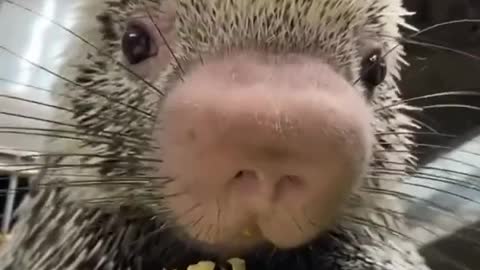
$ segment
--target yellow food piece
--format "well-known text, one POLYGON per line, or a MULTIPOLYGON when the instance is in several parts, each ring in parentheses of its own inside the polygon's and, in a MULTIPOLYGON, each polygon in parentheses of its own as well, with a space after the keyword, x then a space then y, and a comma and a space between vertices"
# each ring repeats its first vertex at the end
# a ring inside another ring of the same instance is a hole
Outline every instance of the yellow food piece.
MULTIPOLYGON (((200 261, 202 262, 188 266, 187 270, 214 270, 216 264, 210 261, 200 261)), ((237 258, 232 258, 227 261, 232 265, 232 270, 246 270, 245 261, 241 259, 237 258)))
POLYGON ((232 258, 227 261, 232 265, 232 269, 235 270, 246 270, 245 261, 241 259, 237 258, 232 258))
POLYGON ((197 264, 188 266, 187 270, 214 270, 215 264, 213 262, 207 261, 203 261, 198 263, 197 264))
POLYGON ((6 242, 8 238, 8 236, 1 233, 0 234, 0 245, 6 242))
POLYGON ((247 237, 251 237, 252 235, 251 231, 248 229, 247 229, 243 231, 243 235, 247 237))

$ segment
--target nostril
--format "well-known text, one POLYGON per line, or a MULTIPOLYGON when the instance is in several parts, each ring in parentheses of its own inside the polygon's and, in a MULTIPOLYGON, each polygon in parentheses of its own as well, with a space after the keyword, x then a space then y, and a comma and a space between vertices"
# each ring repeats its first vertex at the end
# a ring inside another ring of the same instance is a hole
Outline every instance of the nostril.
POLYGON ((246 170, 240 170, 235 174, 234 179, 251 178, 256 178, 256 173, 254 171, 246 170))
POLYGON ((242 178, 244 174, 244 171, 238 171, 237 174, 232 178, 237 179, 242 178))
POLYGON ((241 170, 236 173, 232 179, 232 183, 234 186, 239 187, 246 192, 250 192, 254 191, 259 188, 258 187, 258 177, 255 171, 249 170, 241 170))
POLYGON ((277 196, 278 196, 282 197, 293 192, 295 193, 304 189, 305 183, 304 179, 298 176, 292 175, 287 175, 282 177, 277 185, 277 192, 276 190, 277 196))
POLYGON ((291 187, 300 187, 304 185, 303 181, 299 176, 291 175, 287 175, 283 177, 282 178, 280 184, 287 185, 291 187))
POLYGON ((302 190, 305 186, 305 179, 299 176, 295 175, 285 175, 279 178, 275 179, 265 179, 262 181, 256 171, 250 170, 239 170, 233 177, 231 183, 235 188, 244 191, 242 192, 255 193, 261 189, 260 185, 264 185, 271 186, 266 189, 271 189, 274 197, 283 196, 284 194, 302 190))
POLYGON ((298 176, 294 175, 286 175, 282 177, 281 177, 278 183, 277 184, 275 198, 278 199, 286 197, 284 196, 289 196, 293 194, 302 194, 305 189, 305 183, 304 179, 298 176))

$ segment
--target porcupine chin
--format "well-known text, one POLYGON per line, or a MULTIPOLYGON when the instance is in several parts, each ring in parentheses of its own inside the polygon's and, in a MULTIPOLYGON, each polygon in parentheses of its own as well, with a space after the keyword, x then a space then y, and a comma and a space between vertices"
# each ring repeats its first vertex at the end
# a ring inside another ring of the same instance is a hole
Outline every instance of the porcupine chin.
POLYGON ((0 269, 180 269, 199 260, 210 259, 221 263, 230 256, 241 256, 246 260, 248 269, 427 269, 412 240, 402 235, 406 225, 402 217, 403 201, 388 193, 403 183, 388 171, 405 171, 416 162, 410 153, 415 125, 403 111, 414 110, 402 102, 395 82, 399 77, 403 51, 398 42, 405 12, 399 1, 385 0, 243 1, 207 0, 131 0, 89 1, 79 3, 80 16, 74 33, 90 50, 68 50, 63 76, 57 86, 60 108, 51 131, 45 167, 19 212, 19 219, 0 261, 0 269))

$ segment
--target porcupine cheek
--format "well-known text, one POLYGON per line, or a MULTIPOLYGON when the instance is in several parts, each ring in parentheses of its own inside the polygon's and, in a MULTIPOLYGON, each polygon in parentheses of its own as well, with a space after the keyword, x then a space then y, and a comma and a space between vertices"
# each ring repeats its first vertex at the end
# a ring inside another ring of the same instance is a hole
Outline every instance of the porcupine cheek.
POLYGON ((165 161, 163 173, 174 178, 159 192, 176 195, 167 197, 165 203, 175 216, 175 222, 192 241, 224 250, 242 251, 267 241, 280 248, 292 248, 307 242, 332 225, 347 196, 361 177, 369 160, 372 141, 371 113, 362 96, 348 83, 321 60, 299 55, 281 56, 272 56, 251 52, 231 53, 226 57, 205 57, 204 62, 190 68, 165 100, 159 112, 162 120, 162 131, 155 135, 161 146, 161 158, 165 161))

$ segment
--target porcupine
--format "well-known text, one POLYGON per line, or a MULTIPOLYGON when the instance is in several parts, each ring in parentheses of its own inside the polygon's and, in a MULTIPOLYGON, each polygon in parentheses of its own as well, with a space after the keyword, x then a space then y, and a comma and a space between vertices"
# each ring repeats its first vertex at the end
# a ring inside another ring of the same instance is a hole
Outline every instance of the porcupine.
POLYGON ((57 112, 52 134, 73 134, 73 140, 52 136, 42 171, 34 181, 32 190, 17 212, 19 218, 0 260, 0 269, 30 270, 57 269, 178 269, 201 260, 212 260, 222 265, 228 257, 244 257, 248 269, 428 269, 409 238, 402 237, 401 201, 390 193, 402 180, 385 176, 384 168, 403 170, 416 159, 408 152, 413 139, 408 131, 416 128, 404 111, 414 109, 403 104, 397 86, 404 53, 398 42, 401 27, 408 27, 403 18, 408 14, 399 0, 252 0, 236 1, 214 0, 89 0, 78 3, 79 17, 74 31, 86 47, 69 48, 65 53, 66 65, 62 70, 72 82, 60 81, 56 88, 64 94, 58 102, 63 110, 57 112))

